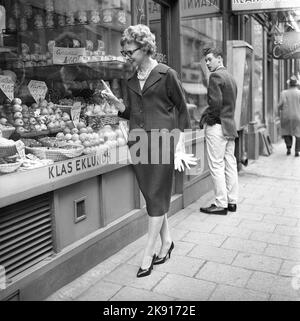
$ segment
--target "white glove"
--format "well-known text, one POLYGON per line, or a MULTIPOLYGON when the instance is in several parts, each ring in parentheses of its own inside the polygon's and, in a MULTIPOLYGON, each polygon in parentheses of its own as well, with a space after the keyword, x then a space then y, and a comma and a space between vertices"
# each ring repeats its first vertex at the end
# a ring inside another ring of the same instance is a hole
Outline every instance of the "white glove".
POLYGON ((174 164, 175 170, 178 170, 179 172, 184 171, 185 167, 185 166, 189 169, 190 169, 190 165, 197 165, 197 158, 195 158, 193 154, 188 154, 185 152, 185 148, 184 133, 181 132, 180 135, 179 140, 177 144, 175 153, 174 164))

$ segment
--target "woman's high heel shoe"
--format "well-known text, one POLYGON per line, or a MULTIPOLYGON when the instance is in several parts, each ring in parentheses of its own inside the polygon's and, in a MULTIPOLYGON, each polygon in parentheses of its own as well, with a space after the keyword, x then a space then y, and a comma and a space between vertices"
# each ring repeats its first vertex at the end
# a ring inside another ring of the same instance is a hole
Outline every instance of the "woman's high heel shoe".
POLYGON ((137 276, 138 278, 145 277, 151 274, 151 272, 153 268, 154 262, 156 258, 156 256, 154 253, 150 267, 146 269, 142 269, 141 266, 138 271, 137 276))
POLYGON ((171 255, 171 251, 172 252, 174 248, 174 244, 173 241, 165 257, 161 258, 158 257, 158 255, 154 261, 154 265, 157 265, 165 263, 165 262, 167 259, 168 257, 170 260, 171 255))

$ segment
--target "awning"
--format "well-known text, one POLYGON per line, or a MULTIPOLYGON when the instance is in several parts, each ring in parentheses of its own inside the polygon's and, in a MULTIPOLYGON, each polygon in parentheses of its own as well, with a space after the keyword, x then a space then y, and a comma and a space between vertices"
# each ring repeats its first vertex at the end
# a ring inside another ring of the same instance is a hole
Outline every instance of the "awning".
POLYGON ((199 83, 189 83, 183 82, 183 87, 186 92, 193 95, 203 95, 207 94, 207 89, 203 84, 199 83))

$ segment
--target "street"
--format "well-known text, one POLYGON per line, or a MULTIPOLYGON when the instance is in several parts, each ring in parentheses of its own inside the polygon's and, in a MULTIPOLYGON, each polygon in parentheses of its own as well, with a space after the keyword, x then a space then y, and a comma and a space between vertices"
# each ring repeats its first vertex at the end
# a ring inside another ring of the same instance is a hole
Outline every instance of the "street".
MULTIPOLYGON (((230 301, 235 300, 264 301, 269 300, 273 301, 284 300, 291 301, 300 299, 300 158, 286 155, 285 147, 282 141, 274 146, 273 154, 269 157, 261 157, 256 161, 251 161, 248 167, 243 169, 239 174, 240 196, 237 213, 231 213, 226 216, 215 216, 199 213, 199 207, 210 204, 213 197, 211 192, 170 218, 171 232, 176 246, 168 263, 155 267, 151 275, 141 279, 135 278, 141 260, 146 237, 141 238, 50 296, 47 300, 52 301, 76 300, 83 301, 119 301, 123 300, 136 301, 188 300, 195 301, 230 301)), ((161 246, 157 243, 157 253, 161 246)))

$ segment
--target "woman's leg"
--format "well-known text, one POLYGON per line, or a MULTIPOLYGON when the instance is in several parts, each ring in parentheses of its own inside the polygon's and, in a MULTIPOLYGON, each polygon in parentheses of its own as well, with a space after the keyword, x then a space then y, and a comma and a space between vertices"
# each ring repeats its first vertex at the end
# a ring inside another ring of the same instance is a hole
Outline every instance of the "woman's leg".
POLYGON ((154 252, 156 241, 160 232, 161 231, 164 219, 164 216, 160 216, 156 217, 149 217, 148 235, 147 244, 144 253, 144 255, 141 267, 143 269, 148 269, 151 264, 154 252))
POLYGON ((159 255, 158 254, 159 258, 163 258, 167 253, 172 243, 172 239, 170 233, 169 225, 168 222, 168 218, 167 214, 165 214, 161 230, 160 232, 161 242, 162 243, 159 255))

